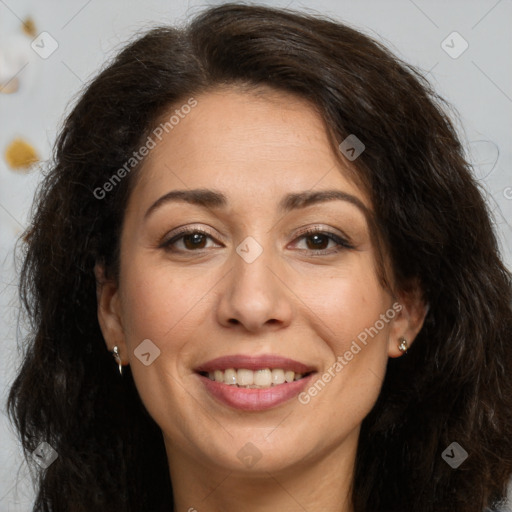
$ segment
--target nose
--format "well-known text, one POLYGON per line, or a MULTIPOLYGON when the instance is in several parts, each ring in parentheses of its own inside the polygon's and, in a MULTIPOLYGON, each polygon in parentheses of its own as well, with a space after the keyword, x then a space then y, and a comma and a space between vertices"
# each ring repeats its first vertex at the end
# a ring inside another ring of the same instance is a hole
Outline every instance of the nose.
POLYGON ((219 324, 228 327, 239 325, 251 332, 257 332, 263 329, 277 330, 289 325, 293 311, 293 305, 291 299, 292 293, 286 284, 284 273, 270 249, 265 249, 253 262, 245 259, 236 252, 233 253, 233 267, 226 277, 218 305, 217 313, 219 324))

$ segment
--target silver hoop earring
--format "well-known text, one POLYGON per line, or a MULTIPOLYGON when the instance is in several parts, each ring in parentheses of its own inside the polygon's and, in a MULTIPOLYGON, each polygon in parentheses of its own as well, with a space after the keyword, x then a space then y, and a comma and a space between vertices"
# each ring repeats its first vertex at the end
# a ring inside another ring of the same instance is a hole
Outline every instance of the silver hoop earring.
POLYGON ((119 352, 119 350, 117 346, 114 346, 112 353, 115 359, 118 364, 119 372, 122 377, 122 363, 121 358, 119 352))
POLYGON ((403 337, 400 337, 398 347, 401 352, 405 354, 406 353, 407 353, 408 348, 408 344, 407 340, 403 337))

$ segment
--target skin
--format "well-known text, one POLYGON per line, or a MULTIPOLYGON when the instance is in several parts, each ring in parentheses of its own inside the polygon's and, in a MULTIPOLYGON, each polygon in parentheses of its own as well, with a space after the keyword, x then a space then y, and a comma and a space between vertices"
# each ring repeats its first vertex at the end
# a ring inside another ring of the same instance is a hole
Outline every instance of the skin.
POLYGON ((105 279, 103 269, 97 265, 99 320, 109 351, 117 344, 124 364, 130 364, 138 391, 148 411, 163 430, 177 512, 207 511, 352 511, 350 491, 360 426, 379 396, 388 357, 399 357, 398 340, 402 335, 411 344, 422 325, 426 309, 416 293, 393 295, 383 288, 376 271, 376 256, 365 214, 350 201, 332 200, 281 214, 276 207, 286 193, 334 188, 356 197, 371 212, 372 206, 365 192, 351 180, 346 166, 351 163, 335 154, 322 118, 302 98, 262 88, 257 94, 232 88, 212 91, 196 96, 198 103, 148 155, 127 206, 121 240, 120 282, 105 279), (294 398, 270 410, 246 413, 221 404, 207 392, 193 368, 211 359, 230 354, 278 354, 317 367, 319 377, 347 352, 356 336, 376 322, 398 300, 403 307, 307 405, 294 398), (226 209, 207 208, 184 202, 165 202, 145 218, 145 213, 161 196, 174 189, 212 188, 228 196, 226 209), (173 250, 160 247, 162 240, 170 240, 181 225, 210 231, 194 249, 193 240, 177 240, 173 250), (251 264, 238 255, 235 248, 250 235, 264 250, 251 264), (351 241, 349 249, 334 242, 300 234, 300 229, 315 226, 351 241), (147 367, 133 353, 144 339, 151 339, 161 354, 147 367), (252 467, 246 467, 236 454, 250 441, 262 456, 252 467), (324 249, 330 254, 313 254, 324 249))

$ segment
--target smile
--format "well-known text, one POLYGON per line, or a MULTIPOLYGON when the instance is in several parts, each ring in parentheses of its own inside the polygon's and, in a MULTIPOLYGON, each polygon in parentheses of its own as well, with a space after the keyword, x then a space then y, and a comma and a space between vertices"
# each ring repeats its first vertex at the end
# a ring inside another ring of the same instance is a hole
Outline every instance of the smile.
POLYGON ((310 382, 313 375, 317 373, 316 368, 292 359, 273 354, 265 355, 233 355, 220 357, 202 364, 194 369, 209 395, 214 398, 216 402, 239 410, 250 411, 261 411, 279 406, 295 397, 304 390, 310 382))
POLYGON ((216 382, 247 389, 263 389, 272 387, 286 383, 290 383, 302 379, 304 374, 295 372, 290 370, 278 369, 271 369, 267 368, 254 371, 249 369, 237 369, 231 368, 224 370, 216 370, 213 372, 203 373, 202 375, 207 376, 211 380, 216 382))

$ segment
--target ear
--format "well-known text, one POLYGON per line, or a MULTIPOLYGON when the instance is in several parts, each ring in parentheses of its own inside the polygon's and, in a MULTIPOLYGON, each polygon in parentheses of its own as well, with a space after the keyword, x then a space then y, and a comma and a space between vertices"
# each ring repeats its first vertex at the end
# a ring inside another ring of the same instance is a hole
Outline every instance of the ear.
POLYGON ((94 268, 94 273, 96 278, 97 312, 99 324, 108 350, 112 351, 115 345, 118 347, 122 364, 126 364, 126 356, 127 351, 124 332, 121 315, 119 292, 117 284, 114 279, 107 279, 105 276, 105 267, 97 262, 94 268))
POLYGON ((408 346, 410 348, 423 325, 428 309, 428 304, 425 303, 419 282, 415 280, 397 294, 396 303, 393 308, 397 313, 393 321, 388 342, 388 356, 394 358, 399 357, 404 354, 399 350, 400 338, 405 338, 408 346))

